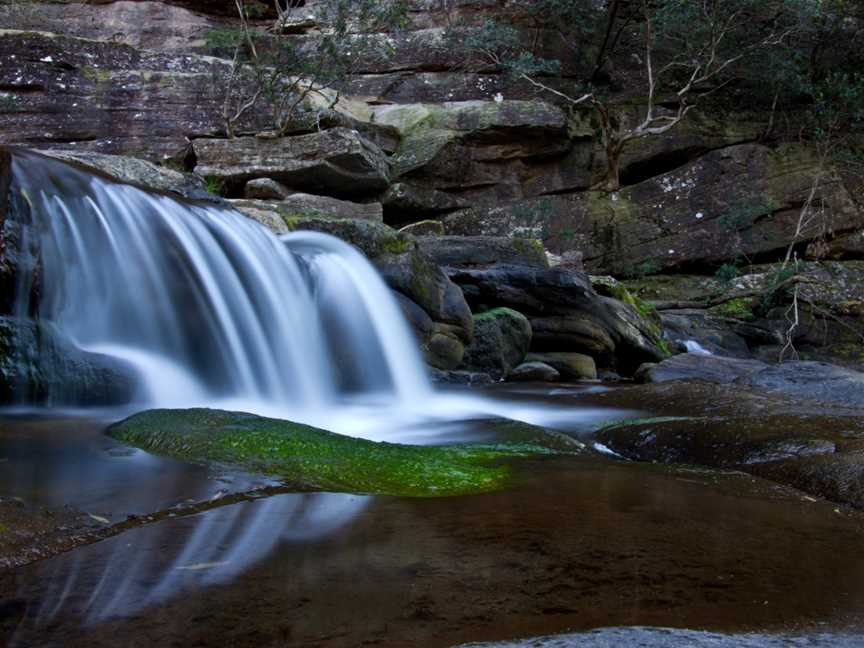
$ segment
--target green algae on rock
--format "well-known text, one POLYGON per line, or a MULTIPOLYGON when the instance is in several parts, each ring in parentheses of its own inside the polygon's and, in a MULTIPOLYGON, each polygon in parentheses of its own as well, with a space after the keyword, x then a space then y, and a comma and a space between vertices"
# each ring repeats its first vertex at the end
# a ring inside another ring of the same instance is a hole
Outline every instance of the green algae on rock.
POLYGON ((336 434, 302 424, 244 413, 205 409, 171 410, 160 409, 142 412, 112 426, 107 433, 115 439, 153 453, 188 460, 221 462, 277 476, 304 490, 314 490, 419 497, 453 496, 491 491, 505 486, 511 473, 505 459, 578 451, 580 443, 519 423, 520 430, 506 429, 502 442, 440 446, 417 446, 369 441, 336 434))

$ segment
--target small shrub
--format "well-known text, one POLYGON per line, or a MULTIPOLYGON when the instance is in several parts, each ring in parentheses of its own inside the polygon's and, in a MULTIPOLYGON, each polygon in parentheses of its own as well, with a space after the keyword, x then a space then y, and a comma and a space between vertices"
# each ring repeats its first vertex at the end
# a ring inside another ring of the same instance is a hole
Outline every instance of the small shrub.
POLYGON ((714 279, 721 283, 724 286, 730 286, 740 274, 739 268, 735 264, 725 263, 717 269, 714 275, 714 279))

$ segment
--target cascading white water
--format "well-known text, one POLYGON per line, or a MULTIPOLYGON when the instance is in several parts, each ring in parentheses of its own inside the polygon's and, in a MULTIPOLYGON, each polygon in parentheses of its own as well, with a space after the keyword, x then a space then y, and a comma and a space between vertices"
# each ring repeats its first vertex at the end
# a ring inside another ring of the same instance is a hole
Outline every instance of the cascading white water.
MULTIPOLYGON (((393 296, 369 262, 352 246, 328 235, 302 231, 279 238, 263 226, 230 209, 180 201, 86 173, 64 163, 27 152, 13 154, 13 182, 27 204, 21 249, 38 250, 38 261, 29 268, 30 279, 38 285, 38 316, 83 350, 111 357, 136 370, 141 394, 134 407, 212 407, 242 411, 312 424, 333 431, 372 439, 423 443, 436 441, 422 425, 430 420, 463 420, 475 417, 502 417, 555 427, 593 418, 590 411, 559 410, 436 392, 431 386, 414 337, 393 296)), ((21 295, 30 294, 30 287, 22 284, 21 295)))
POLYGON ((29 154, 14 155, 13 179, 29 203, 32 221, 28 230, 41 254, 39 318, 52 322, 79 347, 118 358, 137 369, 147 403, 162 406, 209 404, 226 399, 251 406, 246 409, 265 409, 322 411, 347 398, 382 396, 393 402, 420 398, 431 390, 416 346, 393 298, 368 261, 351 246, 328 235, 313 233, 291 234, 283 240, 252 220, 228 209, 189 204, 83 173, 65 164, 29 154))
POLYGON ((691 353, 705 355, 713 355, 713 353, 705 348, 700 344, 694 340, 687 340, 683 341, 688 353, 691 353))

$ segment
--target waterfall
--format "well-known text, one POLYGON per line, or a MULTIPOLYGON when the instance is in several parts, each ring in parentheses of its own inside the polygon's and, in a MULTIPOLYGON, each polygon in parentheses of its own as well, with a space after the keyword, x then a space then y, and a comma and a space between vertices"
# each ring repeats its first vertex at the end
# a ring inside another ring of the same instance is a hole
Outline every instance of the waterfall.
POLYGON ((29 271, 38 275, 39 297, 36 309, 40 321, 50 324, 80 349, 116 358, 136 370, 141 402, 149 406, 181 406, 241 403, 249 410, 289 413, 319 411, 356 399, 385 399, 392 404, 421 400, 431 389, 413 337, 391 293, 365 258, 351 246, 325 234, 295 233, 281 239, 259 224, 228 208, 188 203, 88 174, 61 162, 18 151, 13 156, 13 185, 27 201, 29 214, 23 246, 38 250, 38 262, 29 271))

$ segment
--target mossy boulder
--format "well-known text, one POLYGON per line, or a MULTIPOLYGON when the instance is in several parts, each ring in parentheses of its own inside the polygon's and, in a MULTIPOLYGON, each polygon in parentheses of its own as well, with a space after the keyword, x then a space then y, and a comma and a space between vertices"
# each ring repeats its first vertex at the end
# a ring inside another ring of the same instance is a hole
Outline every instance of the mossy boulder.
POLYGON ((496 443, 437 446, 417 446, 376 442, 344 436, 294 422, 260 417, 251 414, 207 409, 167 410, 162 409, 139 413, 109 428, 108 433, 114 439, 156 454, 187 460, 220 462, 279 477, 300 490, 325 491, 416 497, 450 496, 484 492, 505 487, 511 472, 507 460, 520 457, 580 451, 582 445, 564 436, 520 423, 506 423, 499 430, 496 443))
POLYGON ((474 315, 474 340, 465 350, 464 366, 472 370, 487 372, 494 376, 501 377, 507 376, 512 370, 522 363, 530 347, 532 336, 531 324, 524 315, 513 309, 501 307, 474 315))

